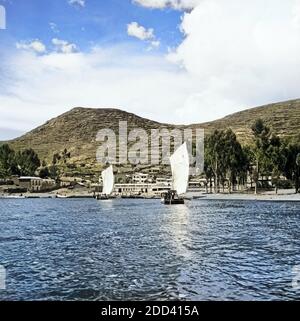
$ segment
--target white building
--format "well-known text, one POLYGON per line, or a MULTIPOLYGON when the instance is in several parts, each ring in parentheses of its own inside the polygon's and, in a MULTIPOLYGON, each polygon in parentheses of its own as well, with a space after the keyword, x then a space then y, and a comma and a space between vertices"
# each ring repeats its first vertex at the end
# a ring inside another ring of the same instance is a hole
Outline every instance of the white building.
POLYGON ((134 195, 149 194, 152 189, 151 188, 151 184, 143 183, 131 183, 127 184, 115 184, 114 188, 114 192, 117 194, 122 195, 134 195))
POLYGON ((156 184, 161 185, 171 186, 172 182, 172 179, 171 178, 167 178, 159 177, 157 178, 156 179, 156 184))
POLYGON ((140 173, 134 173, 132 177, 133 183, 140 184, 144 183, 148 180, 149 176, 148 174, 140 173))
POLYGON ((114 192, 118 195, 123 195, 127 196, 132 195, 156 196, 160 196, 162 193, 166 192, 171 189, 171 185, 162 184, 136 183, 132 183, 128 184, 115 184, 114 188, 114 192))

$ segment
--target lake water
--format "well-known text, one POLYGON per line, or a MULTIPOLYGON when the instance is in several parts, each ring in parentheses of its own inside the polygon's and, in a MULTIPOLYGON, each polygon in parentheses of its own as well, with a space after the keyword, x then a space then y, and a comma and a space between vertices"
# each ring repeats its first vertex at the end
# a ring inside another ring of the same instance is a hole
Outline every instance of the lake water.
POLYGON ((159 200, 123 200, 101 201, 77 199, 22 199, 18 200, 0 200, 0 264, 6 268, 6 290, 0 290, 0 300, 178 300, 282 300, 300 299, 300 257, 300 203, 193 200, 184 205, 170 207, 161 205, 159 200))

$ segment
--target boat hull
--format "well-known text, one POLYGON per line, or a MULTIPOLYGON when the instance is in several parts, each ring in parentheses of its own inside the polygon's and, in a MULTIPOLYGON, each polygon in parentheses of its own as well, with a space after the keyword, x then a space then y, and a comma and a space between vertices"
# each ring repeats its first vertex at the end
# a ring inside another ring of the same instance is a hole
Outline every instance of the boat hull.
POLYGON ((163 194, 162 197, 162 203, 166 205, 174 205, 185 204, 184 198, 183 197, 179 197, 176 191, 170 191, 168 192, 163 194))
POLYGON ((96 195, 95 198, 97 200, 101 200, 102 201, 114 199, 116 197, 104 195, 96 195))
POLYGON ((174 199, 172 200, 164 199, 163 202, 165 205, 176 205, 185 204, 185 202, 183 198, 181 200, 181 198, 179 199, 174 199))

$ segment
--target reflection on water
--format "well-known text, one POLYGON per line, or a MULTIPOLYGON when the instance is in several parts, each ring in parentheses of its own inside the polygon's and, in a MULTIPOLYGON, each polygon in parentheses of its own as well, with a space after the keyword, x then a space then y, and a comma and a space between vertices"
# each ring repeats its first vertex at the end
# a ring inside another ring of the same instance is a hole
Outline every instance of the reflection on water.
POLYGON ((170 242, 170 246, 173 247, 176 252, 176 256, 181 257, 188 258, 190 252, 186 250, 185 244, 188 243, 189 239, 188 227, 189 225, 189 215, 190 209, 186 204, 182 205, 172 206, 168 208, 170 214, 167 218, 167 223, 163 227, 166 238, 170 242))
POLYGON ((161 300, 173 299, 194 300, 257 300, 300 299, 300 287, 292 286, 295 282, 295 267, 300 265, 300 218, 299 203, 248 202, 244 201, 212 201, 198 200, 188 202, 184 205, 166 206, 155 200, 112 200, 106 201, 58 199, 54 200, 0 200, 0 264, 6 268, 7 274, 6 291, 0 291, 0 300, 110 300, 142 300, 146 299, 161 300))

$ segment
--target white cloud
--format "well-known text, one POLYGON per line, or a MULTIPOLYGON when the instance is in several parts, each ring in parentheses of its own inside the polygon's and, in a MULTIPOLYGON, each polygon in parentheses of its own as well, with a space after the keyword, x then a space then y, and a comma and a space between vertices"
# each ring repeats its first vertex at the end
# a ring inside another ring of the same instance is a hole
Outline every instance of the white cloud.
POLYGON ((138 4, 147 8, 152 8, 163 9, 169 7, 178 10, 189 10, 194 8, 203 0, 133 0, 134 3, 138 4))
POLYGON ((151 45, 156 48, 160 46, 160 41, 156 40, 155 40, 151 42, 151 45))
POLYGON ((128 35, 139 39, 145 41, 147 41, 149 44, 150 45, 148 49, 150 50, 154 48, 158 48, 160 45, 160 41, 156 39, 154 32, 154 29, 151 28, 147 29, 136 22, 131 22, 131 23, 127 25, 127 31, 128 35))
POLYGON ((150 118, 166 122, 179 122, 196 120, 195 115, 187 115, 183 118, 177 118, 177 114, 184 104, 187 97, 196 90, 197 84, 185 72, 181 71, 171 63, 168 63, 164 57, 148 53, 138 54, 136 49, 127 45, 109 48, 94 48, 90 53, 75 53, 67 55, 54 52, 39 56, 30 52, 20 52, 16 55, 8 57, 5 62, 7 83, 1 83, 6 86, 6 91, 0 90, 0 127, 16 129, 28 130, 76 106, 97 107, 111 107, 120 108, 150 118))
POLYGON ((79 6, 81 7, 85 7, 85 0, 68 0, 68 3, 71 5, 79 6))
POLYGON ((140 25, 136 22, 131 22, 131 23, 127 25, 127 32, 129 36, 135 37, 141 40, 150 40, 155 38, 154 34, 154 30, 152 28, 148 29, 140 25))
POLYGON ((293 98, 300 97, 300 38, 299 9, 299 0, 250 0, 246 1, 234 0, 202 0, 198 6, 190 13, 185 13, 182 23, 181 28, 185 34, 185 38, 179 47, 169 56, 170 60, 179 64, 186 70, 189 75, 193 75, 197 80, 200 88, 186 101, 191 111, 202 110, 204 114, 209 110, 214 110, 214 118, 246 107, 293 98))
MULTIPOLYGON (((167 58, 152 52, 140 52, 128 45, 97 48, 85 53, 62 49, 70 43, 60 40, 56 41, 57 51, 38 56, 35 50, 23 50, 10 55, 4 60, 0 59, 0 66, 6 72, 0 74, 0 128, 7 128, 28 130, 53 117, 75 106, 100 107, 118 107, 158 121, 176 123, 194 123, 212 120, 246 108, 263 104, 300 97, 300 27, 299 0, 203 0, 189 13, 185 13, 181 25, 185 37, 181 44, 170 53, 167 58), (67 51, 71 54, 62 54, 67 51)), ((145 41, 150 42, 158 41, 153 38, 145 41)))
POLYGON ((55 38, 51 40, 53 41, 52 42, 55 47, 56 51, 66 54, 68 54, 72 53, 77 52, 78 49, 76 45, 72 43, 70 43, 64 40, 60 40, 60 39, 55 38))
POLYGON ((34 41, 24 42, 17 42, 16 45, 17 49, 28 50, 33 51, 37 53, 41 54, 46 52, 46 47, 41 41, 37 40, 32 40, 34 41))

